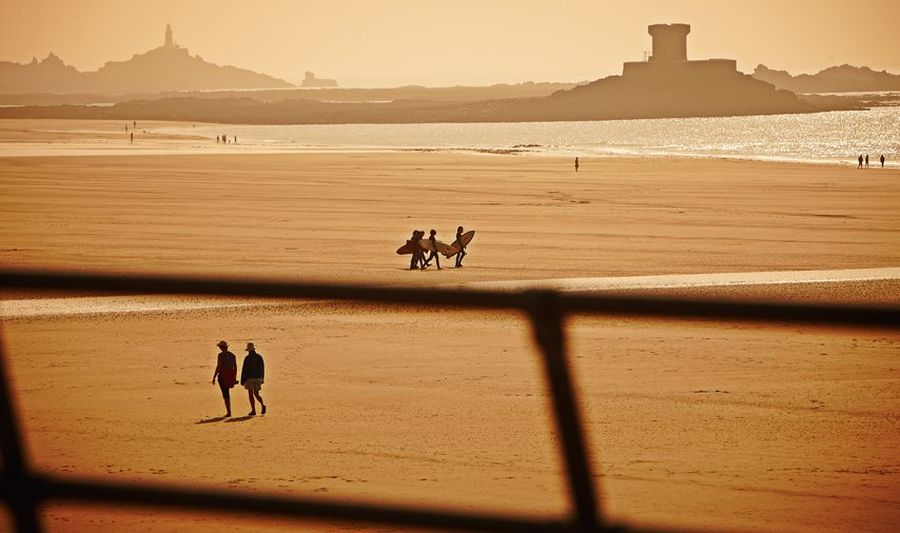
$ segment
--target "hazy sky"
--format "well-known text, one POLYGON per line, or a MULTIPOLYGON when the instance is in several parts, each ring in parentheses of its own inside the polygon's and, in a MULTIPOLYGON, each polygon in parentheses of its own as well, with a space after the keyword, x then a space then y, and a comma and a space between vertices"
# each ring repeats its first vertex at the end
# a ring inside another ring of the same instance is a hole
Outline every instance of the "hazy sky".
POLYGON ((442 85, 529 81, 581 81, 621 72, 621 62, 639 60, 651 44, 646 25, 661 22, 686 22, 693 26, 688 42, 689 58, 737 58, 739 69, 749 73, 758 63, 795 72, 814 72, 831 65, 847 63, 900 72, 900 0, 608 0, 143 0, 4 0, 0 25, 0 60, 23 62, 45 57, 50 50, 80 70, 95 70, 108 60, 122 60, 162 44, 165 24, 171 21, 177 42, 209 61, 248 68, 297 82, 308 69, 323 77, 337 78, 343 86, 380 86, 404 84, 442 85))

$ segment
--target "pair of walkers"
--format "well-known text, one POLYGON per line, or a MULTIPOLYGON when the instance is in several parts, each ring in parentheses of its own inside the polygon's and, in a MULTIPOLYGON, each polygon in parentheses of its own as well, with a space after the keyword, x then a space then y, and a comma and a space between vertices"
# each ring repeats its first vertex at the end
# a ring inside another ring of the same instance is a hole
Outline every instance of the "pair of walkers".
MULTIPOLYGON (((246 346, 247 356, 244 357, 240 379, 240 383, 248 392, 251 410, 248 416, 256 416, 256 399, 260 404, 262 414, 266 414, 267 408, 260 394, 265 372, 263 357, 256 352, 254 344, 250 341, 246 346)), ((237 384, 237 371, 236 356, 228 350, 228 343, 223 340, 217 343, 219 350, 217 365, 212 380, 213 384, 219 383, 226 408, 226 417, 231 417, 231 408, 230 389, 237 384)))

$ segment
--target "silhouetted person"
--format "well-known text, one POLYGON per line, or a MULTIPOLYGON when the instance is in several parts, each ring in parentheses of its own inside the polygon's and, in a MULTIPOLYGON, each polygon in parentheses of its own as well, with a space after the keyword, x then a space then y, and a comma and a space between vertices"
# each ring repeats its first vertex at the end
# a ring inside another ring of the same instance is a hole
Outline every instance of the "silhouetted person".
POLYGON ((884 154, 881 154, 880 158, 881 168, 884 168, 885 161, 885 157, 884 154))
POLYGON ((226 341, 222 340, 217 345, 221 350, 218 356, 217 365, 212 380, 213 385, 218 381, 226 408, 226 417, 231 417, 230 389, 236 384, 237 373, 236 360, 236 356, 228 350, 228 345, 226 341))
POLYGON ((869 156, 867 153, 865 156, 865 168, 869 169, 869 156))
POLYGON ((863 168, 863 155, 860 155, 858 159, 858 167, 859 169, 863 168))
POLYGON ((130 134, 130 144, 133 144, 134 134, 132 131, 130 134))
MULTIPOLYGON (((459 245, 460 249, 459 253, 456 256, 455 264, 455 268, 459 268, 463 266, 462 263, 463 258, 467 255, 464 245, 461 239, 465 229, 461 226, 459 226, 456 233, 456 241, 459 245)), ((577 165, 576 167, 576 173, 577 171, 577 165)))
POLYGON ((223 143, 227 144, 227 137, 226 135, 222 135, 222 137, 223 143))
POLYGON ((234 141, 233 141, 235 145, 237 142, 237 136, 234 136, 234 141))
POLYGON ((436 260, 437 269, 441 270, 439 259, 439 255, 437 246, 436 241, 436 230, 432 229, 430 232, 429 241, 431 241, 432 249, 429 257, 425 261, 424 265, 425 267, 429 266, 432 259, 436 260))
POLYGON ((267 408, 260 394, 260 390, 264 382, 265 371, 263 357, 255 351, 255 347, 253 343, 249 341, 246 348, 248 354, 244 359, 242 367, 240 382, 247 390, 251 407, 251 411, 247 416, 256 416, 255 398, 261 404, 261 413, 266 414, 267 408))
POLYGON ((217 144, 220 143, 220 136, 217 135, 216 140, 217 144))
POLYGON ((579 170, 579 159, 580 158, 576 157, 574 167, 575 165, 575 172, 577 173, 579 170))
POLYGON ((136 128, 136 121, 137 120, 133 121, 133 127, 136 128))
POLYGON ((415 229, 410 240, 413 244, 413 254, 411 259, 410 270, 424 268, 424 254, 421 247, 420 242, 424 234, 424 232, 415 229))

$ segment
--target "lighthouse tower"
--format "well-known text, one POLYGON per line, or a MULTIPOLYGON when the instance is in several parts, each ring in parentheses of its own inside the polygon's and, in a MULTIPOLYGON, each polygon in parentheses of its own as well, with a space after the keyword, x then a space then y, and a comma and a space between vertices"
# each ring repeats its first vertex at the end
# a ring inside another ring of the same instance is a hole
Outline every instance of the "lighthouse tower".
POLYGON ((167 24, 165 36, 165 42, 164 46, 167 48, 173 48, 176 46, 173 37, 173 32, 170 24, 167 24))

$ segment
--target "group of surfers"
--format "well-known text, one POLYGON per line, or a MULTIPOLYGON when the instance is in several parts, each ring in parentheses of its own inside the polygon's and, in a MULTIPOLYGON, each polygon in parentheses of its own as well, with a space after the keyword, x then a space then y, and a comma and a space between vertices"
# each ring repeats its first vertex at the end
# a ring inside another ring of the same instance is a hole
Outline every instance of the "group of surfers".
MULTIPOLYGON (((436 234, 436 230, 431 229, 428 239, 431 243, 430 254, 426 259, 425 254, 426 250, 420 243, 424 237, 425 232, 421 230, 414 230, 410 240, 413 244, 413 251, 410 266, 410 270, 421 269, 423 270, 429 266, 432 260, 434 260, 438 270, 442 270, 440 265, 436 234)), ((464 232, 464 228, 460 225, 457 230, 455 244, 459 244, 459 251, 456 255, 455 264, 456 269, 463 267, 462 260, 467 254, 465 250, 465 245, 462 240, 462 236, 464 232)))

